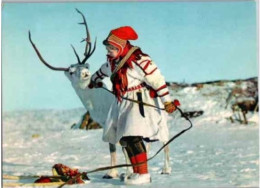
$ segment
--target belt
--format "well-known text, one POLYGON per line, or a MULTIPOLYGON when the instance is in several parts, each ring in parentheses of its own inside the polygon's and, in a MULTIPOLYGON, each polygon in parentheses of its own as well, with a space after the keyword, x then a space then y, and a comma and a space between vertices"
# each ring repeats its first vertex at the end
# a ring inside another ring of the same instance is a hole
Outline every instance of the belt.
POLYGON ((136 86, 131 87, 126 90, 126 92, 128 92, 140 89, 146 86, 146 83, 142 83, 136 86))

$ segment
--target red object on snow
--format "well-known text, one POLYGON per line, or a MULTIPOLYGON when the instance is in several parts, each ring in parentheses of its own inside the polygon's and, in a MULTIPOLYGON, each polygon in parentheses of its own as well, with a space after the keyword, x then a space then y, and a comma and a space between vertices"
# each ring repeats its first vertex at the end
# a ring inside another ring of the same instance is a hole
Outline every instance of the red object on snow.
POLYGON ((48 177, 41 177, 34 182, 35 183, 49 183, 53 181, 48 177))
POLYGON ((69 177, 76 176, 78 173, 79 175, 78 169, 73 169, 65 165, 58 163, 60 164, 56 164, 52 167, 55 169, 58 174, 58 175, 65 176, 71 176, 69 177))
POLYGON ((181 105, 179 101, 180 100, 175 99, 173 102, 174 105, 176 106, 180 106, 181 105))

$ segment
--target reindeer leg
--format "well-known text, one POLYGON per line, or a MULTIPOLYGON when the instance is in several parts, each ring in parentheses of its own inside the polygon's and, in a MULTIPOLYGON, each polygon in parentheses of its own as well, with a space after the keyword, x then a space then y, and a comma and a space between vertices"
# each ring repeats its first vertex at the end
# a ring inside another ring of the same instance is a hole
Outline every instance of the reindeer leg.
POLYGON ((246 116, 247 111, 246 113, 246 111, 242 111, 243 116, 244 120, 244 124, 247 125, 248 123, 246 116))
POLYGON ((242 113, 241 109, 239 109, 238 114, 239 120, 241 125, 243 122, 243 121, 241 117, 241 113, 242 113))
MULTIPOLYGON (((133 173, 133 168, 132 167, 128 167, 127 166, 126 171, 127 172, 120 174, 120 179, 121 181, 125 181, 125 179, 133 173)), ((122 150, 125 157, 126 164, 131 164, 131 163, 126 150, 125 147, 122 147, 122 150)))
POLYGON ((169 150, 169 146, 167 145, 164 149, 164 166, 162 170, 161 174, 171 174, 172 169, 170 165, 170 161, 169 150))
POLYGON ((148 155, 149 154, 151 146, 152 145, 148 142, 146 145, 146 149, 148 155))
MULTIPOLYGON (((111 159, 111 166, 115 166, 116 164, 116 145, 112 144, 109 143, 109 147, 111 159)), ((117 178, 118 176, 118 172, 116 168, 112 169, 106 173, 103 177, 103 179, 110 179, 117 178)))
MULTIPOLYGON (((125 157, 126 163, 127 164, 131 164, 130 161, 130 159, 129 158, 126 150, 125 147, 122 147, 123 152, 125 157)), ((127 167, 126 171, 126 175, 131 175, 129 174, 133 173, 133 168, 131 167, 127 167)))
POLYGON ((233 122, 234 124, 234 120, 232 116, 229 117, 231 118, 229 118, 232 124, 233 122))

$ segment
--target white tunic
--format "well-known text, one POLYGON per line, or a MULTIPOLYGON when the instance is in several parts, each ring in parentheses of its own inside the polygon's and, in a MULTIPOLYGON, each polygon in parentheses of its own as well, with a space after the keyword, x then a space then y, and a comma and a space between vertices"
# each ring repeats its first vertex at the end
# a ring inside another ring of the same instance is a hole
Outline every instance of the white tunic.
MULTIPOLYGON (((144 110, 144 117, 140 114, 139 104, 123 99, 120 103, 115 97, 108 114, 103 133, 103 141, 115 144, 124 136, 141 136, 144 138, 148 138, 152 140, 168 141, 169 134, 167 125, 166 112, 149 106, 143 106, 144 110)), ((142 56, 141 59, 136 62, 132 62, 133 67, 132 69, 128 69, 126 74, 128 82, 128 89, 131 90, 126 92, 123 97, 131 99, 137 100, 137 92, 141 92, 143 102, 157 106, 164 109, 163 103, 171 100, 164 78, 155 64, 149 56, 142 56), (142 83, 145 83, 154 89, 159 97, 151 98, 149 91, 145 86, 139 89, 134 89, 142 83)), ((97 82, 102 80, 105 76, 109 76, 112 74, 109 61, 101 66, 101 68, 91 78, 97 82)))

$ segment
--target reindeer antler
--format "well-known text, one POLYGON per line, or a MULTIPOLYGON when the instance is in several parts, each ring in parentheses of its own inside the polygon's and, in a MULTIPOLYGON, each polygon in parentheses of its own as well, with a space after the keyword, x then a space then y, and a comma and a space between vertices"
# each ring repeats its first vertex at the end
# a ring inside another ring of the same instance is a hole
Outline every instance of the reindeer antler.
MULTIPOLYGON (((91 51, 92 46, 91 41, 90 35, 87 23, 85 17, 82 12, 80 12, 76 7, 76 11, 82 16, 83 20, 83 22, 78 24, 83 25, 84 25, 86 29, 86 33, 87 37, 80 42, 82 42, 86 41, 86 45, 84 55, 85 57, 80 64, 84 64, 91 55, 92 55, 96 48, 96 39, 95 41, 93 50, 91 51)), ((76 53, 74 49, 75 55, 76 53)))
POLYGON ((79 64, 81 64, 80 58, 79 57, 73 45, 70 46, 72 47, 75 54, 77 58, 79 64))
MULTIPOLYGON (((82 19, 83 17, 83 22, 78 24, 80 24, 85 25, 86 31, 86 33, 87 37, 80 42, 86 41, 86 45, 84 55, 85 56, 83 60, 81 61, 74 47, 71 45, 76 56, 79 64, 85 64, 85 63, 90 56, 92 55, 96 48, 96 39, 95 42, 93 50, 92 47, 90 35, 87 24, 86 20, 83 14, 77 8, 76 10, 80 15, 81 13, 82 19)), ((29 40, 42 63, 46 65, 49 68, 53 70, 60 71, 69 71, 69 68, 54 67, 49 64, 44 60, 36 46, 33 42, 31 38, 31 34, 29 30, 29 40)))
POLYGON ((30 42, 32 45, 39 58, 43 64, 44 64, 49 68, 56 71, 69 71, 69 68, 54 67, 49 64, 44 60, 36 46, 33 42, 31 38, 31 34, 29 30, 29 38, 30 42))

